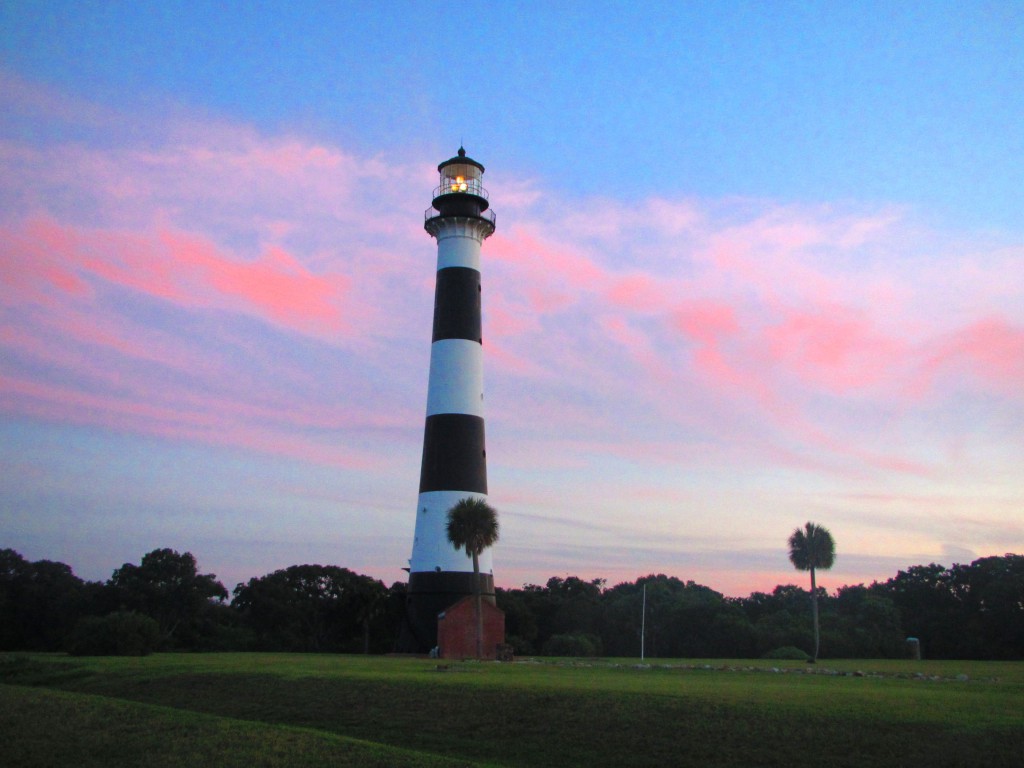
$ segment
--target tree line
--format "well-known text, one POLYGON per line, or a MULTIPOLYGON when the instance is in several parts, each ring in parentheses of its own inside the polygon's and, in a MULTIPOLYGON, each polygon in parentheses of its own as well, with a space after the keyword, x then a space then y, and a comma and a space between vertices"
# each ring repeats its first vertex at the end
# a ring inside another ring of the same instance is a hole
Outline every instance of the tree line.
MULTIPOLYGON (((66 564, 45 560, 29 562, 13 549, 0 549, 0 650, 66 651, 83 654, 137 654, 157 650, 229 651, 236 650, 384 653, 392 651, 404 613, 406 583, 390 585, 335 565, 296 565, 238 584, 230 594, 214 574, 201 574, 193 555, 163 548, 145 554, 138 564, 125 563, 105 582, 83 581, 66 564)), ((668 658, 744 658, 813 654, 815 643, 810 591, 790 584, 736 599, 694 582, 657 573, 609 587, 604 580, 553 577, 544 584, 497 590, 497 605, 505 611, 507 638, 518 655, 639 656, 644 601, 644 656, 668 658)), ((926 658, 1024 659, 1024 555, 1009 554, 946 567, 938 564, 911 566, 884 582, 815 590, 820 624, 820 653, 823 658, 901 657, 907 653, 907 636, 917 637, 926 658)))

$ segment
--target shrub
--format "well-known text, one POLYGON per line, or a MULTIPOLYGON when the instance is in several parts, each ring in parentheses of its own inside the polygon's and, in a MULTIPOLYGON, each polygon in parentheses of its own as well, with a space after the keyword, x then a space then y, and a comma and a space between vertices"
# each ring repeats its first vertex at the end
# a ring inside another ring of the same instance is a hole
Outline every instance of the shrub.
POLYGON ((543 647, 543 655, 552 656, 591 657, 599 655, 601 651, 600 639, 592 635, 578 634, 562 634, 551 636, 543 647))
POLYGON ((809 661, 810 657, 806 652, 794 646, 784 646, 765 653, 762 658, 766 659, 781 660, 809 661))
POLYGON ((536 653, 533 643, 517 635, 506 635, 506 644, 511 645, 516 655, 523 656, 532 655, 536 653))
POLYGON ((71 634, 68 644, 68 652, 75 656, 142 656, 150 654, 157 648, 160 638, 159 628, 155 620, 139 613, 124 611, 119 611, 102 617, 92 616, 81 619, 71 634))

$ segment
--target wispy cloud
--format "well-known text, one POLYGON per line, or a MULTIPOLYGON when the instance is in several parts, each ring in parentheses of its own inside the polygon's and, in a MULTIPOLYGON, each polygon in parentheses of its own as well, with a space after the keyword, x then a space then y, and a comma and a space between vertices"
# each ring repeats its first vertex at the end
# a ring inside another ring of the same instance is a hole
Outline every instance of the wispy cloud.
MULTIPOLYGON (((905 486, 940 478, 972 451, 957 409, 967 401, 980 421, 996 427, 1004 464, 1024 444, 1024 245, 1003 238, 931 231, 903 209, 831 204, 797 206, 754 200, 548 198, 544 178, 506 180, 489 170, 500 229, 485 245, 484 297, 489 436, 506 452, 490 452, 494 466, 529 484, 543 474, 562 493, 593 502, 598 478, 615 466, 624 482, 606 490, 605 507, 656 507, 635 471, 750 474, 773 489, 776 477, 817 490, 906 494, 905 486)), ((437 159, 368 157, 299 135, 265 136, 247 127, 183 116, 134 134, 89 105, 68 106, 46 91, 8 77, 0 82, 4 104, 24 121, 57 120, 81 129, 75 137, 0 132, 1 409, 7 416, 222 446, 385 476, 395 449, 416 462, 425 394, 435 246, 419 227, 437 159), (97 139, 98 125, 117 134, 117 141, 97 139)), ((558 516, 555 500, 495 488, 524 507, 558 516)), ((1019 478, 1000 491, 1020 499, 1019 478)), ((416 478, 393 479, 413 489, 416 478)), ((693 504, 708 503, 704 487, 693 504)))

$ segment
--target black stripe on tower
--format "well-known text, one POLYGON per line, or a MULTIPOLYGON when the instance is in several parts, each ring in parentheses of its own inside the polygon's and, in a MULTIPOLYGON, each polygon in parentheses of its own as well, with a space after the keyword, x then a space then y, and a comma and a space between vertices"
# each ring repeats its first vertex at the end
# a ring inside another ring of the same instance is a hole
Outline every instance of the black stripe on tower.
POLYGON ((479 270, 465 267, 447 267, 438 271, 436 280, 432 342, 449 339, 465 339, 482 343, 481 320, 481 278, 479 270))
POLYGON ((484 434, 484 419, 479 416, 460 414, 437 414, 426 417, 419 493, 437 491, 461 491, 487 494, 486 461, 484 434))

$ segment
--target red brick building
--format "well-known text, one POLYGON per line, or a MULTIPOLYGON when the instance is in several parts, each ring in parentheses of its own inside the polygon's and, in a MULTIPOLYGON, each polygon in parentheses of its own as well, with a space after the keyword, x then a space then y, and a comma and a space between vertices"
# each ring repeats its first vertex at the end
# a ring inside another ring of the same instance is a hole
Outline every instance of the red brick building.
MULTIPOLYGON (((446 659, 469 658, 476 658, 476 616, 474 596, 466 596, 438 616, 438 642, 439 656, 446 659)), ((484 598, 481 606, 483 619, 482 658, 492 660, 498 657, 498 647, 504 644, 505 632, 505 613, 484 598)))

